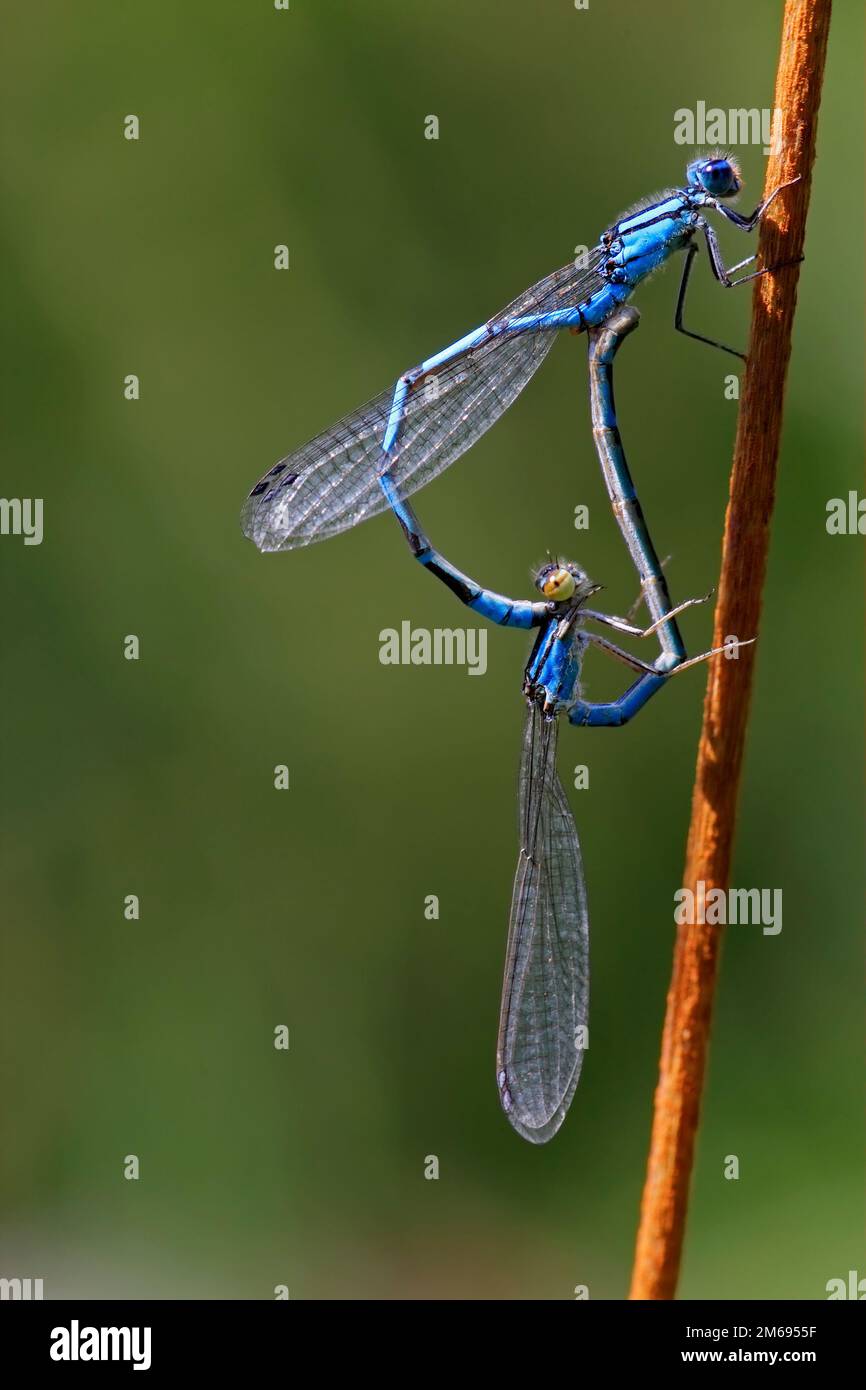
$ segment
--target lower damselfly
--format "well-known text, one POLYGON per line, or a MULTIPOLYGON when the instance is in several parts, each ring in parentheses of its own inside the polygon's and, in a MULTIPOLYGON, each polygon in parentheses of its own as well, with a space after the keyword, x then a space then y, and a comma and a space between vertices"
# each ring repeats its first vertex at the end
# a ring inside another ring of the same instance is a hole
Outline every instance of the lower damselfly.
POLYGON ((624 306, 589 328, 589 372, 593 436, 615 517, 640 579, 639 601, 644 602, 652 620, 646 628, 588 606, 600 587, 574 562, 550 560, 534 577, 541 600, 511 599, 482 586, 449 562, 427 537, 412 506, 388 468, 377 477, 378 492, 396 516, 413 556, 476 615, 501 627, 538 630, 522 683, 526 709, 518 791, 520 848, 510 911, 495 1074, 501 1105, 515 1131, 532 1143, 544 1143, 558 1131, 578 1083, 588 1034, 589 962, 589 922, 584 874, 576 826, 555 766, 559 718, 583 727, 618 727, 627 723, 672 676, 722 651, 733 656, 742 643, 734 641, 688 661, 676 620, 679 614, 710 595, 674 606, 629 471, 616 419, 613 385, 613 358, 640 320, 635 308, 624 306), (583 658, 593 646, 626 665, 638 676, 618 699, 595 703, 582 698, 580 681, 583 658), (653 663, 644 662, 593 629, 599 625, 633 638, 657 637, 660 652, 653 663))
POLYGON ((744 643, 736 640, 688 660, 676 620, 683 611, 708 599, 709 594, 673 606, 629 470, 616 420, 612 363, 621 345, 638 324, 638 311, 627 305, 589 333, 589 369, 593 435, 614 512, 640 579, 640 596, 653 620, 646 628, 588 605, 600 588, 574 562, 551 560, 534 577, 542 600, 513 599, 484 588, 449 562, 429 541, 411 504, 391 484, 387 495, 414 557, 477 615, 498 626, 538 630, 522 683, 526 709, 518 788, 519 853, 510 911, 497 1047, 496 1078, 502 1108, 516 1132, 531 1142, 544 1143, 558 1131, 577 1086, 588 1038, 589 920, 584 874, 576 825, 555 766, 559 718, 579 727, 609 728, 625 726, 671 677, 714 655, 733 657, 744 643), (587 701, 580 692, 583 657, 594 647, 629 667, 638 676, 619 698, 604 702, 587 701), (593 629, 597 624, 634 639, 658 638, 659 652, 653 663, 644 662, 593 629))

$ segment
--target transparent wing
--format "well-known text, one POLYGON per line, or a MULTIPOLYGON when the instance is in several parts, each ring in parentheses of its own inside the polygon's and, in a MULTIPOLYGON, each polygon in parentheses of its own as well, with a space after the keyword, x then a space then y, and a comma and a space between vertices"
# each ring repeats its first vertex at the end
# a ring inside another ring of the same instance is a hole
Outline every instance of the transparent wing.
MULTIPOLYGON (((243 532, 263 551, 294 549, 331 536, 388 508, 378 480, 383 458, 382 445, 394 397, 394 385, 274 466, 251 491, 241 514, 243 532)), ((425 485, 461 455, 492 425, 522 390, 547 355, 557 329, 506 334, 486 341, 425 376, 408 394, 390 473, 405 497, 425 485)), ((604 283, 596 270, 602 251, 593 247, 586 269, 568 264, 539 282, 490 321, 491 325, 527 314, 577 306, 604 283)))
POLYGON ((533 1143, 544 1143, 558 1131, 573 1096, 582 1066, 582 1030, 587 1022, 589 979, 588 913, 582 862, 575 824, 556 770, 557 721, 547 719, 532 705, 526 718, 519 784, 520 850, 512 898, 497 1052, 497 1076, 502 1106, 515 1130, 533 1143))

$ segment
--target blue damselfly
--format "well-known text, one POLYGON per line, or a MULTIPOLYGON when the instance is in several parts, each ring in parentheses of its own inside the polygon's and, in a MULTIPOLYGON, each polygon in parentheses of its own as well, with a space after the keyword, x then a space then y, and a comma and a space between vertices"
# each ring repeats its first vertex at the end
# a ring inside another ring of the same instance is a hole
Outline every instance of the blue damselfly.
POLYGON ((734 280, 733 275, 754 260, 754 255, 729 268, 724 265, 715 232, 702 213, 713 209, 742 231, 752 231, 780 189, 776 190, 746 217, 724 204, 739 193, 742 182, 735 162, 726 156, 693 161, 688 167, 686 184, 636 206, 606 230, 582 264, 570 263, 538 282, 485 324, 401 375, 396 384, 271 468, 249 493, 242 515, 243 531, 263 552, 297 548, 334 535, 390 507, 393 488, 406 498, 428 483, 467 450, 497 420, 527 384, 547 354, 557 332, 565 327, 579 333, 599 325, 627 300, 642 281, 678 250, 687 253, 675 313, 676 330, 729 352, 735 351, 685 328, 682 319, 687 286, 700 232, 705 240, 713 273, 719 284, 730 288, 768 272, 768 266, 734 280))

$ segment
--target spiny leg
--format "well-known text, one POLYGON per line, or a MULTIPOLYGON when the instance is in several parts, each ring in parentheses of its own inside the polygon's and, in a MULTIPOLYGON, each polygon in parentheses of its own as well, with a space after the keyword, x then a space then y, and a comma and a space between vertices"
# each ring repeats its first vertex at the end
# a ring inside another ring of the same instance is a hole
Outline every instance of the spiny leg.
POLYGON ((603 613, 583 607, 580 609, 582 619, 588 618, 614 628, 622 633, 639 638, 645 638, 655 634, 663 624, 680 615, 683 611, 706 602, 712 597, 712 590, 703 596, 688 599, 673 607, 665 614, 647 627, 641 628, 620 617, 603 613))
POLYGON ((630 721, 655 693, 672 677, 687 669, 716 655, 731 656, 743 646, 750 645, 757 639, 735 640, 685 661, 668 672, 661 673, 596 634, 584 633, 587 639, 627 666, 641 672, 639 678, 618 699, 608 702, 590 702, 579 699, 570 706, 568 712, 569 722, 579 726, 608 727, 620 727, 630 721))
MULTIPOLYGON (((736 271, 756 259, 754 255, 730 267, 725 267, 717 235, 714 229, 701 218, 697 223, 703 232, 709 254, 712 272, 717 281, 725 288, 733 288, 751 281, 790 265, 800 263, 802 256, 778 262, 771 266, 762 267, 746 275, 732 278, 736 271)), ((692 242, 690 248, 697 246, 692 242)))
POLYGON ((636 671, 652 676, 662 674, 656 671, 654 667, 634 656, 599 634, 584 632, 584 636, 589 643, 636 671))
MULTIPOLYGON (((754 254, 729 267, 725 267, 716 233, 703 218, 698 218, 696 225, 704 234, 713 275, 724 288, 733 288, 788 265, 798 263, 802 257, 780 262, 772 266, 760 268, 743 277, 732 278, 737 272, 757 259, 754 254)), ((688 337, 724 351, 745 361, 745 354, 718 341, 693 332, 683 326, 683 311, 688 283, 694 258, 698 250, 698 244, 692 240, 688 247, 675 310, 675 329, 688 337)), ((753 230, 777 195, 784 189, 800 181, 798 177, 778 187, 746 217, 720 202, 714 202, 711 206, 739 229, 748 233, 753 230)))
POLYGON ((734 639, 687 660, 670 672, 669 676, 677 675, 684 671, 717 655, 723 655, 732 660, 734 652, 738 652, 740 648, 754 644, 758 638, 749 639, 734 639))
POLYGON ((755 209, 751 214, 745 216, 721 202, 714 202, 716 210, 725 216, 729 221, 740 229, 747 232, 753 230, 775 198, 786 188, 792 186, 800 181, 801 175, 796 177, 776 187, 755 209))
MULTIPOLYGON (((683 323, 683 312, 688 284, 694 259, 699 249, 698 243, 691 241, 688 246, 676 303, 674 321, 675 330, 690 338, 733 355, 745 362, 745 354, 719 341, 694 332, 686 328, 683 323)), ((705 224, 704 231, 709 230, 705 224)))
MULTIPOLYGON (((726 288, 733 288, 768 273, 771 268, 763 268, 737 279, 730 278, 737 271, 755 260, 755 254, 730 267, 724 267, 717 238, 713 229, 701 219, 699 223, 706 239, 712 271, 718 282, 726 288)), ((688 246, 676 304, 674 322, 675 330, 692 339, 724 351, 745 361, 745 354, 723 343, 687 329, 683 323, 683 312, 688 284, 694 259, 700 249, 698 243, 693 241, 688 246)))

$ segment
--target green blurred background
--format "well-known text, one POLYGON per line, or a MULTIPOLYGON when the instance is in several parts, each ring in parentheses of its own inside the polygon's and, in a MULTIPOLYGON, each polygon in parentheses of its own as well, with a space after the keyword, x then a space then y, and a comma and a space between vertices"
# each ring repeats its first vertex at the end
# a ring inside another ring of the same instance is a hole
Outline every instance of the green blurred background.
MULTIPOLYGON (((625 731, 562 731, 561 770, 588 763, 591 789, 571 794, 584 848, 593 918, 592 1043, 580 1088, 562 1133, 542 1150, 519 1141, 498 1111, 493 1062, 506 917, 516 845, 514 802, 526 637, 491 630, 488 673, 380 666, 378 632, 388 626, 465 626, 466 614, 412 562, 390 517, 298 554, 262 556, 238 532, 242 497, 271 463, 565 261, 638 197, 679 181, 690 153, 672 140, 676 108, 771 106, 781 5, 732 0, 710 21, 703 3, 458 3, 231 3, 47 4, 7 14, 2 104, 5 495, 45 497, 44 545, 3 538, 3 877, 7 930, 0 1013, 3 1026, 2 1275, 44 1277, 46 1296, 266 1297, 282 1282, 294 1297, 568 1297, 583 1283, 595 1298, 625 1296, 642 1180, 705 673, 683 677, 625 731), (125 894, 141 895, 141 921, 123 920, 125 894), (123 400, 125 374, 141 376, 141 401, 123 400), (275 764, 291 767, 291 791, 273 790, 275 764), (142 640, 137 664, 121 655, 126 633, 142 640), (285 242, 292 269, 273 270, 273 246, 285 242), (272 1048, 278 1023, 292 1030, 288 1054, 272 1048), (121 134, 127 113, 142 120, 137 144, 121 134), (440 1181, 424 1181, 425 1155, 439 1156, 440 1181), (122 1178, 128 1153, 142 1162, 139 1182, 122 1178), (422 138, 429 113, 440 117, 439 142, 422 138), (439 922, 423 917, 429 893, 441 899, 439 922)), ((695 1298, 823 1297, 826 1281, 861 1265, 862 538, 826 536, 825 502, 862 485, 862 13, 843 3, 834 18, 789 388, 784 444, 733 881, 784 891, 782 935, 739 926, 727 934, 681 1292, 695 1298), (725 1155, 740 1156, 740 1181, 723 1179, 725 1155)), ((448 557, 500 591, 530 595, 529 570, 548 547, 582 561, 622 612, 636 584, 604 499, 588 428, 583 340, 565 337, 516 406, 473 452, 418 499, 421 517, 448 557), (573 508, 590 505, 590 531, 573 531, 573 508)), ((631 464, 677 598, 715 583, 736 409, 722 389, 732 362, 671 332, 676 268, 641 291, 642 328, 618 363, 620 416, 631 464)), ((718 291, 701 256, 691 301, 691 325, 743 345, 750 301, 718 291)), ((740 148, 749 209, 761 195, 764 154, 740 148)), ((596 661, 586 674, 590 696, 607 696, 623 678, 596 661)), ((708 645, 712 615, 703 609, 683 622, 691 651, 708 645)), ((746 255, 741 237, 721 229, 728 260, 746 255)))

